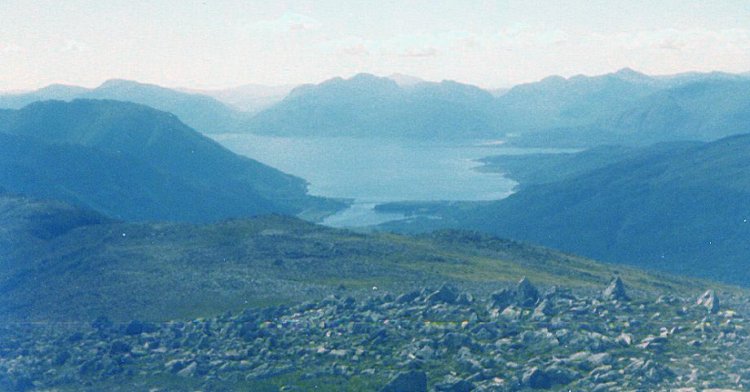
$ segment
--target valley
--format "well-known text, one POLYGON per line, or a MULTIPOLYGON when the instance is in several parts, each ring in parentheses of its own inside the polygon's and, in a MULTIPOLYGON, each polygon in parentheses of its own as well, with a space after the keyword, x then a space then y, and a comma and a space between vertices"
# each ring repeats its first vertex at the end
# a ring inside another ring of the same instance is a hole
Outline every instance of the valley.
POLYGON ((349 200, 353 203, 351 207, 323 220, 323 224, 338 227, 362 227, 399 219, 401 215, 391 215, 378 212, 374 207, 381 203, 412 201, 476 201, 499 200, 511 194, 518 183, 498 173, 477 171, 478 160, 489 155, 520 156, 531 154, 550 154, 577 151, 572 149, 506 147, 502 144, 492 144, 479 140, 469 140, 458 143, 432 142, 393 139, 325 137, 281 137, 244 134, 219 134, 210 136, 233 152, 251 157, 283 171, 306 179, 309 183, 309 193, 315 196, 349 200))
POLYGON ((520 2, 270 2, 252 1, 64 2, 0 1, 0 257, 0 392, 142 391, 157 392, 310 391, 445 392, 617 391, 736 392, 750 389, 750 77, 750 10, 736 2, 705 3, 608 1, 520 2))

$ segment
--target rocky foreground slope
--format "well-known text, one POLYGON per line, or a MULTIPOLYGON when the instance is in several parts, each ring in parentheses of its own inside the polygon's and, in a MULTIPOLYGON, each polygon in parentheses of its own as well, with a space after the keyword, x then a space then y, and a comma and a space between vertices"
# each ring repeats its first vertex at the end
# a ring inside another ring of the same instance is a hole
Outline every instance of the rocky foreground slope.
POLYGON ((357 298, 338 296, 292 306, 249 308, 237 314, 162 323, 132 322, 115 325, 105 317, 86 324, 5 324, 0 329, 0 390, 145 390, 156 391, 189 390, 265 390, 498 391, 521 390, 632 391, 672 390, 687 391, 721 388, 740 390, 750 387, 750 344, 748 340, 747 302, 734 294, 721 292, 722 300, 711 290, 699 299, 629 293, 618 277, 600 292, 554 288, 539 290, 527 280, 482 299, 448 285, 395 295, 375 290, 370 295, 357 298))

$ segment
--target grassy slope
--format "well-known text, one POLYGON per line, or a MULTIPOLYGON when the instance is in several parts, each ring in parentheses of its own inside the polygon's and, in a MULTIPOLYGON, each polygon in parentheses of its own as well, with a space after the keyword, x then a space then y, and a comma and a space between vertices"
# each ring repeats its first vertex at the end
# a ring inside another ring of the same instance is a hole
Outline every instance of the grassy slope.
MULTIPOLYGON (((374 287, 399 292, 449 281, 483 294, 514 282, 525 275, 538 284, 600 289, 617 269, 636 290, 694 294, 707 286, 705 282, 647 273, 624 267, 603 264, 524 244, 461 232, 443 232, 428 236, 410 237, 389 234, 365 235, 313 225, 293 218, 267 216, 248 220, 236 220, 207 225, 156 223, 147 224, 107 223, 80 226, 48 240, 38 239, 14 245, 15 249, 4 249, 0 255, 4 267, 0 279, 0 316, 13 320, 89 320, 101 314, 122 320, 133 319, 164 320, 212 315, 249 306, 294 302, 344 291, 355 293, 374 287)), ((19 239, 17 231, 9 230, 0 234, 19 239)), ((5 213, 0 220, 7 223, 9 214, 5 213)))

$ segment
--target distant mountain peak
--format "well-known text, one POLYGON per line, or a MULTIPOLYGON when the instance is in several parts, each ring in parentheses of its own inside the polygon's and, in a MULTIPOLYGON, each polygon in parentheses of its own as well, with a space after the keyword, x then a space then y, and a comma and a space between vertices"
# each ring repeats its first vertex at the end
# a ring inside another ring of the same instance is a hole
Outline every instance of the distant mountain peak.
POLYGON ((393 81, 401 87, 408 87, 413 86, 420 83, 424 83, 426 81, 418 77, 413 76, 399 73, 394 73, 386 77, 393 81))
POLYGON ((360 72, 362 73, 358 73, 351 77, 350 79, 381 79, 381 78, 373 74, 364 72, 360 72))
POLYGON ((88 90, 84 87, 59 83, 54 83, 49 85, 48 85, 37 90, 38 91, 49 91, 68 90, 72 89, 79 90, 88 90))
POLYGON ((347 91, 351 89, 358 90, 364 90, 373 91, 377 90, 392 91, 398 91, 400 88, 394 81, 384 77, 380 77, 369 73, 359 73, 347 79, 340 77, 335 77, 327 80, 317 85, 304 85, 294 89, 289 96, 294 97, 304 94, 322 90, 332 91, 342 89, 344 89, 339 91, 347 91))
POLYGON ((643 74, 629 67, 624 67, 615 72, 615 74, 622 75, 643 75, 643 74))
POLYGON ((546 77, 542 79, 539 83, 547 84, 560 83, 565 82, 567 79, 562 76, 558 75, 552 75, 546 77))
POLYGON ((624 80, 635 81, 651 81, 652 77, 628 67, 625 67, 615 72, 613 75, 619 78, 624 80))
POLYGON ((346 80, 347 82, 370 83, 378 83, 390 85, 397 85, 396 82, 388 78, 375 75, 368 73, 359 73, 346 80))
POLYGON ((141 83, 134 81, 125 79, 113 78, 114 79, 109 79, 103 82, 98 88, 114 87, 118 86, 127 85, 137 85, 141 83))
POLYGON ((109 79, 104 82, 98 87, 94 90, 98 90, 112 88, 144 88, 154 90, 154 89, 165 90, 165 91, 170 89, 158 85, 131 80, 125 79, 109 79))

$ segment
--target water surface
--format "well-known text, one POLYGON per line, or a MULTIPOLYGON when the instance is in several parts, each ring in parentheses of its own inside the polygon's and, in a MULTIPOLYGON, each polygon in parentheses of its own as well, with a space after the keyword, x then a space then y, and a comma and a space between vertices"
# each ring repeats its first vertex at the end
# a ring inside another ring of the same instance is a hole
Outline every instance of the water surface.
POLYGON ((377 213, 372 209, 376 204, 397 201, 428 201, 445 200, 458 201, 496 200, 509 196, 517 183, 499 173, 487 173, 474 170, 480 164, 475 160, 490 155, 558 152, 553 150, 504 147, 502 144, 482 142, 453 145, 436 143, 354 138, 298 138, 263 136, 248 134, 220 134, 211 136, 227 148, 239 154, 247 156, 308 181, 310 194, 320 196, 352 199, 354 203, 351 208, 328 218, 322 223, 338 227, 363 226, 401 218, 398 214, 377 213))

